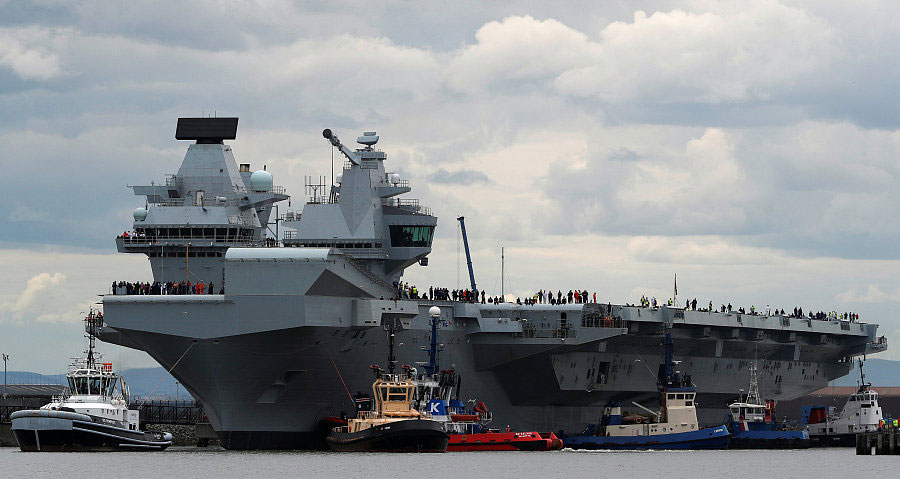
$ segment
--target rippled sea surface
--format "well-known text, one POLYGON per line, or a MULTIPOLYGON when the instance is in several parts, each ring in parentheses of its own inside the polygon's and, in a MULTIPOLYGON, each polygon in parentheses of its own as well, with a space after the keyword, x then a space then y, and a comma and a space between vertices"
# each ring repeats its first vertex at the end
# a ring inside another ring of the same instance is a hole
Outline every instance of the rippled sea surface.
POLYGON ((405 478, 617 478, 743 478, 764 479, 787 478, 842 479, 899 477, 900 461, 896 456, 856 456, 853 448, 774 451, 696 451, 608 452, 604 451, 498 452, 428 454, 401 454, 243 451, 227 451, 217 448, 174 447, 162 452, 83 453, 24 453, 15 448, 0 448, 0 477, 5 478, 171 478, 298 478, 405 478))

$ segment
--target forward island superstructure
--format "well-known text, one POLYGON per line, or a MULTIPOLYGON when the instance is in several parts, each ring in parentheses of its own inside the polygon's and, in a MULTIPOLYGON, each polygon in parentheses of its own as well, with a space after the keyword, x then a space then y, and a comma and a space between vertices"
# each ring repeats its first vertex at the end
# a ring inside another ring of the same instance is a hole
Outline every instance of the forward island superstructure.
MULTIPOLYGON (((406 267, 427 265, 437 218, 416 200, 401 197, 411 191, 408 181, 385 169, 386 154, 375 148, 379 136, 370 131, 357 138, 360 148, 348 149, 330 129, 323 132, 325 139, 348 159, 337 182, 327 193, 316 187, 301 212, 280 216, 283 238, 266 238, 273 204, 288 198, 268 173, 237 165, 225 139, 235 138, 237 119, 180 119, 176 139, 194 139, 178 173, 159 185, 134 187, 136 195, 146 196, 146 206, 135 211, 133 233, 116 239, 120 251, 142 253, 150 258, 154 281, 204 283, 203 294, 106 295, 103 299, 105 323, 100 339, 145 351, 173 374, 198 400, 226 447, 238 449, 311 448, 324 446, 317 427, 322 419, 356 411, 353 396, 369 389, 371 378, 361 367, 387 354, 384 323, 398 324, 396 356, 400 364, 415 364, 431 338, 429 307, 441 307, 441 361, 459 373, 465 395, 491 404, 494 421, 529 430, 579 430, 598 420, 606 403, 640 401, 656 396, 656 369, 663 360, 660 345, 667 328, 679 345, 680 358, 696 379, 700 421, 712 422, 722 418, 724 409, 703 409, 726 403, 743 382, 741 373, 758 355, 760 384, 776 399, 794 399, 850 372, 851 357, 885 350, 887 342, 876 335, 878 325, 785 316, 687 310, 673 307, 644 307, 603 302, 580 304, 492 304, 409 298, 396 287, 406 267)), ((162 287, 165 292, 185 290, 162 287)))

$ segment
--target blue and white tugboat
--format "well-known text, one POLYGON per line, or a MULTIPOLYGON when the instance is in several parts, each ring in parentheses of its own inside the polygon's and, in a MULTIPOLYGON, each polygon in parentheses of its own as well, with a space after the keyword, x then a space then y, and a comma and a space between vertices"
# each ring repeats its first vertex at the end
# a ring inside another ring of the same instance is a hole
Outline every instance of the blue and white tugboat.
POLYGON ((22 451, 105 451, 128 450, 163 450, 172 445, 172 435, 168 433, 153 433, 141 431, 139 427, 139 411, 128 409, 128 388, 123 379, 114 372, 111 363, 98 363, 99 355, 94 353, 94 330, 102 324, 102 315, 98 312, 91 311, 86 319, 89 342, 86 358, 77 358, 67 374, 67 387, 61 396, 53 398, 52 402, 36 410, 21 410, 11 414, 12 430, 22 451))
POLYGON ((729 405, 730 414, 726 421, 726 426, 732 434, 729 446, 732 449, 748 449, 752 448, 771 449, 787 449, 806 448, 810 446, 809 431, 788 429, 785 424, 778 424, 775 417, 775 400, 762 400, 759 393, 757 371, 755 361, 750 367, 750 382, 747 396, 740 395, 737 401, 729 405))
POLYGON ((654 412, 634 403, 657 417, 645 423, 640 415, 623 418, 620 405, 614 402, 606 407, 599 425, 589 425, 582 434, 570 436, 563 434, 562 439, 566 448, 578 449, 723 449, 728 447, 730 434, 724 425, 708 428, 701 428, 697 419, 695 399, 696 391, 689 375, 683 375, 674 370, 672 334, 667 330, 665 336, 665 362, 660 367, 658 375, 658 388, 660 392, 661 412, 654 412))

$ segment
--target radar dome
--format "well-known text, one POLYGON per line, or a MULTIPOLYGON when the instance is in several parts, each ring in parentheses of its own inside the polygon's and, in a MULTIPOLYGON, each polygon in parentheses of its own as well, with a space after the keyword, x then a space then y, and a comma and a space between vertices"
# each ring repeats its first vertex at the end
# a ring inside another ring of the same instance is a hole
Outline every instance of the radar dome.
POLYGON ((441 314, 441 310, 440 308, 436 306, 432 306, 429 310, 429 315, 432 317, 439 317, 441 314))
POLYGON ((258 170, 251 174, 248 185, 250 190, 256 192, 267 192, 272 190, 273 186, 273 178, 271 174, 263 170, 258 170))
POLYGON ((135 221, 144 221, 148 214, 148 212, 145 208, 141 207, 137 207, 133 212, 133 217, 135 221))
POLYGON ((392 173, 391 175, 390 173, 390 183, 395 185, 399 183, 400 181, 400 175, 396 173, 392 173))

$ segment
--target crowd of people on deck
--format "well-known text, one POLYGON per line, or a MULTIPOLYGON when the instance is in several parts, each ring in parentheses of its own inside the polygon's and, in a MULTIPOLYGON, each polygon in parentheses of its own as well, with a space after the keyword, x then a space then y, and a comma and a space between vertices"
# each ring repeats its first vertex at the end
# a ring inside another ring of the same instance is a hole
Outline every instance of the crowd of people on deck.
MULTIPOLYGON (((399 299, 423 299, 428 300, 462 302, 486 304, 499 304, 513 301, 502 296, 488 296, 484 290, 478 291, 467 289, 453 289, 430 286, 428 292, 419 292, 417 287, 406 282, 395 282, 394 286, 397 290, 399 299)), ((586 290, 569 290, 567 294, 559 290, 555 293, 541 289, 528 298, 516 297, 514 303, 520 305, 549 304, 553 305, 562 304, 583 304, 597 301, 597 293, 590 293, 586 290)))
POLYGON ((145 236, 144 232, 140 231, 136 232, 130 232, 126 230, 118 237, 127 238, 145 238, 145 236))
MULTIPOLYGON (((754 305, 751 305, 748 310, 743 307, 734 308, 731 303, 721 305, 718 309, 714 309, 712 301, 709 301, 708 305, 705 309, 701 306, 698 310, 697 298, 687 300, 684 306, 685 311, 691 310, 694 311, 728 313, 734 312, 742 314, 773 316, 780 316, 788 318, 796 318, 811 319, 829 321, 839 321, 858 322, 860 314, 852 312, 841 312, 833 311, 829 312, 819 311, 814 313, 810 311, 805 315, 802 307, 795 307, 793 311, 787 312, 783 309, 773 309, 767 304, 765 311, 757 311, 754 305)), ((642 296, 640 300, 640 306, 654 308, 659 305, 655 297, 650 297, 642 296)), ((667 302, 667 306, 671 307, 674 306, 674 300, 670 298, 667 302)))
MULTIPOLYGON (((188 281, 171 282, 137 282, 133 283, 129 282, 120 281, 112 283, 111 292, 114 295, 181 295, 204 294, 216 294, 215 284, 212 282, 207 283, 202 281, 196 283, 188 281)), ((220 288, 217 294, 224 294, 224 289, 220 288)))
MULTIPOLYGON (((691 311, 749 314, 753 315, 778 316, 829 321, 839 321, 858 322, 860 317, 858 313, 851 312, 823 311, 814 312, 810 311, 805 315, 802 307, 797 307, 788 312, 783 309, 772 309, 767 305, 765 311, 757 311, 755 306, 734 308, 731 303, 723 304, 715 310, 711 300, 706 308, 698 307, 698 300, 694 299, 685 301, 684 310, 691 311)), ((196 283, 188 281, 168 282, 128 282, 120 281, 112 283, 111 290, 112 295, 171 295, 216 294, 216 285, 212 282, 207 283, 202 281, 196 283)), ((406 282, 394 282, 398 292, 397 299, 418 299, 489 304, 498 304, 508 302, 501 296, 488 296, 484 290, 476 292, 468 289, 454 289, 429 287, 428 292, 419 293, 417 287, 406 282)), ((552 290, 541 290, 528 297, 515 299, 515 304, 524 305, 547 304, 551 305, 597 303, 597 292, 590 293, 586 290, 570 290, 565 295, 560 289, 554 294, 552 290)), ((641 295, 639 306, 647 308, 657 308, 659 304, 656 298, 641 295)), ((674 307, 674 299, 668 299, 666 303, 668 307, 674 307)), ((224 288, 220 287, 217 294, 224 294, 224 288)))

